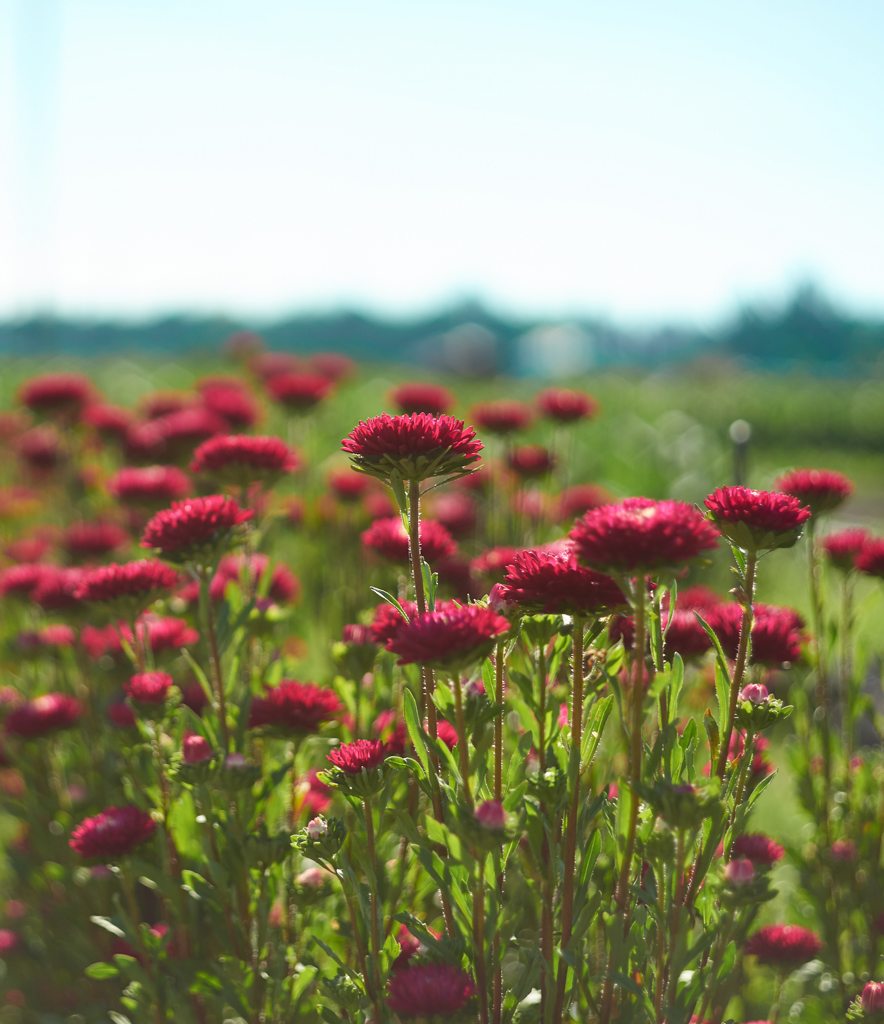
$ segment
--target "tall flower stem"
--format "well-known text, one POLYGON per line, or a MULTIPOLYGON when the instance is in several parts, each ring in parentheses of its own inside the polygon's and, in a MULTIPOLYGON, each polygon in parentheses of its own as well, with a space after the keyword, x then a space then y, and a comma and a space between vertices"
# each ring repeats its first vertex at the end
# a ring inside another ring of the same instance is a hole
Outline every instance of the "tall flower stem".
POLYGON ((850 777, 849 768, 853 750, 854 732, 853 712, 854 698, 852 690, 852 646, 854 574, 850 572, 844 575, 842 586, 842 600, 840 636, 841 646, 839 671, 840 693, 842 708, 842 741, 845 770, 845 779, 850 777))
MULTIPOLYGON (((566 949, 572 935, 576 853, 579 809, 580 805, 580 756, 582 741, 582 726, 584 671, 584 618, 578 615, 573 618, 573 672, 571 718, 571 740, 568 776, 570 803, 568 811, 565 851, 565 864, 562 900, 562 921, 561 948, 566 949)), ((558 967, 553 1021, 557 1024, 562 1021, 568 969, 565 959, 561 958, 558 967)))
POLYGON ((829 797, 831 786, 831 741, 828 718, 829 710, 829 700, 825 659, 825 645, 822 633, 822 612, 816 554, 815 533, 815 517, 811 516, 807 523, 805 539, 807 547, 809 592, 811 601, 812 647, 815 657, 816 693, 816 711, 814 718, 819 714, 819 721, 823 760, 823 778, 824 782, 822 812, 824 835, 829 836, 829 797))
POLYGON ((377 860, 371 803, 369 799, 365 799, 363 805, 366 827, 368 853, 371 871, 370 878, 370 913, 371 917, 370 928, 370 941, 372 960, 372 988, 375 994, 375 999, 380 991, 380 978, 379 971, 381 946, 380 923, 381 908, 377 884, 377 860))
MULTIPOLYGON (((644 699, 646 594, 645 578, 643 574, 631 583, 632 599, 635 626, 634 637, 631 740, 629 763, 630 779, 630 800, 627 836, 617 884, 615 921, 622 918, 624 935, 628 933, 629 923, 627 909, 631 868, 635 847, 639 808, 638 785, 641 781, 642 763, 642 718, 644 699)), ((600 1024, 610 1024, 613 1000, 613 984, 612 975, 616 966, 614 961, 616 944, 612 943, 609 955, 600 1013, 600 1024)))
POLYGON ((468 744, 463 706, 462 689, 460 674, 456 671, 451 673, 455 699, 456 723, 459 759, 465 802, 471 811, 474 806, 469 779, 470 769, 470 762, 468 744))
MULTIPOLYGON (((502 708, 495 718, 494 729, 494 799, 502 802, 503 730, 503 720, 504 660, 505 644, 502 640, 497 643, 495 657, 495 703, 502 708)), ((493 1006, 492 1016, 493 1024, 501 1024, 503 995, 502 982, 502 967, 500 961, 500 938, 499 932, 494 936, 493 951, 493 962, 498 965, 494 975, 493 1006)), ((502 871, 497 874, 498 899, 502 902, 504 878, 502 871)))
POLYGON ((725 729, 721 739, 721 744, 716 771, 718 778, 723 779, 729 756, 730 739, 733 732, 738 697, 741 690, 749 653, 752 627, 754 618, 753 609, 757 562, 757 552, 747 552, 743 592, 743 613, 736 661, 732 680, 727 719, 725 729))
POLYGON ((222 672, 221 660, 216 633, 212 598, 209 592, 210 576, 204 568, 201 573, 202 597, 205 603, 206 626, 209 643, 211 668, 217 706, 217 714, 220 722, 226 755, 230 749, 230 739, 227 721, 225 690, 222 672))
POLYGON ((472 888, 473 936, 475 955, 475 968, 481 1024, 489 1024, 487 983, 484 936, 485 927, 484 854, 480 854, 475 863, 475 871, 472 888))

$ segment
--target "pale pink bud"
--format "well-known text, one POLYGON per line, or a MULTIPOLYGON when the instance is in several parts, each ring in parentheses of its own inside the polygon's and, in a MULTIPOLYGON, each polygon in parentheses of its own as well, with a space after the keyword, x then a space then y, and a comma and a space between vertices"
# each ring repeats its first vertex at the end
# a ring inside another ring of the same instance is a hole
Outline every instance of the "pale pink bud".
POLYGON ((482 827, 491 830, 498 830, 504 827, 506 820, 506 814, 501 801, 489 800, 480 804, 475 810, 475 817, 482 827))
POLYGON ((328 826, 326 821, 320 817, 316 817, 309 822, 306 830, 309 837, 315 840, 324 837, 328 832, 328 826))
POLYGON ((725 879, 728 884, 735 887, 739 887, 751 883, 755 876, 754 866, 750 860, 746 859, 736 859, 729 862, 725 870, 725 879))
POLYGON ((235 769, 244 768, 247 764, 245 756, 241 753, 230 753, 225 760, 225 768, 230 769, 235 769))
POLYGON ((190 732, 184 734, 182 746, 183 748, 183 761, 187 764, 195 764, 207 761, 213 756, 213 752, 208 742, 203 736, 190 732))
POLYGON ((743 688, 740 694, 740 699, 744 701, 749 701, 754 704, 760 704, 765 702, 769 697, 769 693, 765 685, 756 683, 750 683, 743 688))
POLYGON ((312 888, 318 888, 323 885, 327 876, 327 872, 323 872, 319 867, 312 867, 303 871, 297 876, 296 881, 300 885, 312 888))
POLYGON ((884 983, 871 981, 865 985, 861 995, 861 1005, 864 1012, 869 1013, 875 1012, 884 1009, 884 983))
POLYGON ((503 615, 514 610, 518 607, 516 603, 505 599, 502 595, 502 584, 496 583, 492 587, 489 593, 487 602, 489 608, 503 615))

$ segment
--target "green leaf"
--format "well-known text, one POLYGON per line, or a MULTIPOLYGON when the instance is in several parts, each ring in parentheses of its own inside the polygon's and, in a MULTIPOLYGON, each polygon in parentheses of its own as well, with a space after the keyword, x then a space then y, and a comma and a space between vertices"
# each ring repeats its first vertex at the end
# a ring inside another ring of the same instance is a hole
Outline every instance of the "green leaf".
POLYGON ((126 933, 108 918, 100 916, 91 916, 90 921, 116 937, 120 937, 125 938, 126 933))
POLYGON ((718 721, 720 734, 723 736, 726 730, 729 707, 730 695, 730 680, 725 678, 721 670, 720 662, 716 662, 715 673, 715 683, 719 712, 718 721))
POLYGON ((721 667, 724 674, 729 684, 731 680, 727 660, 722 648, 720 641, 714 631, 698 612, 694 611, 695 616, 710 638, 717 653, 717 662, 721 667))
POLYGON ((123 1014, 115 1011, 109 1010, 107 1015, 114 1024, 132 1024, 129 1018, 123 1014))
POLYGON ((418 708, 413 695, 409 689, 405 688, 404 695, 404 711, 407 729, 416 753, 417 753, 426 776, 430 778, 430 761, 424 733, 419 718, 418 708))
POLYGON ((370 587, 371 591, 383 600, 395 607, 407 622, 409 618, 398 600, 393 595, 386 591, 375 587, 370 587))
POLYGON ((114 965, 104 962, 97 962, 88 966, 85 971, 86 976, 95 980, 103 980, 119 976, 119 969, 114 965))
POLYGON ((748 802, 748 806, 750 809, 762 794, 772 783, 778 772, 776 770, 759 782, 750 796, 748 802))

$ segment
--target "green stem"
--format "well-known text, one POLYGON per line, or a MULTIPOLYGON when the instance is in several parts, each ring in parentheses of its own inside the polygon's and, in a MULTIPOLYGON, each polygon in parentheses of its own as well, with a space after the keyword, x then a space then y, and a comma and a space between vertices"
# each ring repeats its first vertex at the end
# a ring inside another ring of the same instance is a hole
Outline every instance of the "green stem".
POLYGON ((828 841, 829 833, 829 809, 831 785, 831 741, 828 717, 829 713, 829 699, 825 659, 825 644, 823 636, 822 610, 816 556, 815 533, 815 517, 811 516, 807 523, 806 538, 808 561, 808 576, 811 605, 812 634, 811 645, 815 655, 816 695, 816 709, 814 717, 820 716, 819 722, 823 760, 823 785, 822 822, 824 833, 828 841))
POLYGON ((722 736, 716 774, 722 780, 728 763, 730 741, 734 725, 738 695, 742 688, 750 647, 753 618, 753 607, 757 562, 757 552, 747 552, 744 593, 743 598, 743 612, 737 656, 732 680, 726 728, 722 736))
POLYGON ((854 737, 854 723, 853 719, 854 697, 852 690, 852 642, 854 574, 850 572, 844 575, 842 587, 841 657, 840 662, 840 692, 842 707, 842 740, 844 759, 845 780, 850 780, 850 761, 852 757, 854 737))
MULTIPOLYGON (((504 655, 505 641, 498 641, 496 649, 495 664, 495 701, 502 709, 495 718, 494 729, 494 794, 496 800, 502 801, 503 727, 504 655)), ((502 982, 502 971, 500 953, 500 937, 499 932, 495 934, 493 949, 493 961, 498 965, 494 975, 493 1007, 492 1016, 493 1024, 501 1024, 503 995, 502 982)), ((502 871, 497 874, 498 899, 502 904, 504 879, 502 871)))
POLYGON ((473 933, 476 975, 480 1017, 481 1024, 488 1024, 488 1003, 486 965, 484 937, 485 923, 484 862, 484 854, 475 861, 475 872, 472 889, 473 933))
POLYGON ((379 968, 380 962, 381 941, 380 932, 380 919, 381 909, 377 887, 377 861, 372 812, 370 800, 366 798, 363 803, 366 826, 367 844, 371 871, 370 880, 370 911, 371 915, 370 930, 370 938, 372 958, 372 987, 377 1001, 381 989, 379 968))
POLYGON ((465 801, 471 811, 474 805, 470 787, 470 761, 463 706, 461 681, 459 672, 454 671, 452 677, 455 700, 459 760, 465 801))
POLYGON ((212 669, 212 677, 217 705, 217 714, 221 727, 224 744, 225 757, 230 750, 230 739, 227 721, 225 689, 222 673, 221 660, 215 627, 213 603, 209 590, 210 578, 204 569, 201 580, 204 592, 207 631, 210 650, 210 661, 212 669))

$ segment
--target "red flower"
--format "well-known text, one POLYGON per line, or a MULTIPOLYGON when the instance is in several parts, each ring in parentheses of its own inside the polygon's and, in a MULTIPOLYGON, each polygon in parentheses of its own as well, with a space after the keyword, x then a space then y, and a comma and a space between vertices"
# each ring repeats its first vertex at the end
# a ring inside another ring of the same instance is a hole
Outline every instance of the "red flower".
POLYGON ((75 523, 68 528, 63 539, 63 544, 72 558, 81 559, 104 556, 117 549, 127 546, 130 542, 129 535, 123 528, 112 522, 94 520, 75 523))
POLYGON ((438 575, 440 585, 445 588, 456 600, 467 601, 471 595, 479 596, 485 588, 476 584, 471 574, 470 564, 467 560, 457 556, 446 556, 435 562, 433 567, 438 575))
POLYGON ((148 704, 163 704, 173 683, 172 676, 164 672, 153 671, 134 674, 124 685, 124 690, 131 699, 139 703, 148 704))
POLYGON ((330 473, 328 479, 329 488, 338 500, 346 503, 358 501, 371 486, 371 481, 364 475, 356 472, 351 469, 344 469, 330 473))
MULTIPOLYGON (((799 660, 804 623, 800 616, 792 609, 756 603, 753 608, 754 618, 751 635, 751 664, 763 664, 773 666, 799 660)), ((736 659, 743 613, 741 608, 736 602, 728 602, 706 610, 703 616, 716 634, 726 655, 732 659, 736 659)))
POLYGON ((837 471, 809 469, 797 469, 779 478, 775 483, 777 491, 796 497, 802 505, 808 505, 812 512, 817 515, 831 510, 842 504, 853 492, 853 483, 845 476, 837 471))
POLYGON ((702 611, 723 604, 724 598, 707 586, 701 584, 687 588, 683 590, 679 589, 677 595, 677 610, 683 611, 694 610, 702 611))
POLYGON ((387 644, 387 649, 400 656, 398 664, 423 663, 446 670, 460 669, 479 660, 489 653, 498 637, 510 630, 510 622, 491 609, 477 605, 454 606, 417 616, 402 624, 387 644))
MULTIPOLYGON (((374 618, 371 627, 372 635, 374 642, 381 646, 387 647, 389 641, 396 633, 405 620, 397 609, 387 602, 383 602, 376 607, 374 618)), ((399 603, 410 620, 415 616, 418 610, 414 603, 406 600, 399 603)))
POLYGON ((107 712, 108 719, 115 727, 124 729, 131 728, 135 728, 137 721, 135 714, 131 706, 125 700, 119 700, 108 705, 107 712))
MULTIPOLYGON (((149 613, 142 616, 136 623, 136 631, 140 637, 145 638, 150 649, 156 654, 166 650, 175 650, 198 643, 199 633, 189 625, 184 619, 172 617, 160 616, 149 613)), ((125 623, 121 628, 131 643, 131 630, 125 623)))
POLYGON ((855 559, 872 538, 867 530, 859 528, 852 528, 830 534, 822 539, 821 546, 824 553, 835 567, 844 572, 851 572, 855 567, 855 559))
POLYGON ((789 494, 753 490, 742 486, 720 487, 705 499, 709 519, 716 523, 725 537, 733 544, 747 551, 753 551, 792 546, 800 535, 803 525, 811 516, 811 508, 802 507, 798 498, 789 494))
POLYGON ((92 601, 111 601, 126 597, 140 598, 144 603, 159 596, 158 592, 174 589, 179 580, 178 572, 158 561, 143 559, 124 563, 112 563, 86 571, 81 575, 76 595, 79 600, 92 601))
POLYGON ((516 491, 511 497, 511 507, 517 516, 530 520, 535 523, 542 521, 547 515, 549 511, 549 502, 546 495, 540 491, 532 488, 525 488, 516 491))
POLYGON ((334 383, 325 376, 306 373, 285 373, 273 377, 267 381, 267 390, 274 399, 295 411, 304 412, 313 408, 331 392, 334 383))
POLYGON ((873 1015, 878 1013, 884 1009, 884 983, 869 981, 865 985, 860 997, 860 1005, 864 1014, 873 1015))
POLYGON ((26 431, 17 440, 16 447, 19 456, 31 470, 40 471, 46 471, 55 468, 60 460, 60 443, 58 434, 54 426, 45 424, 26 431))
POLYGON ((185 764, 198 764, 203 763, 211 759, 214 753, 208 741, 201 735, 188 731, 183 735, 182 746, 182 759, 185 764))
POLYGON ((207 409, 223 418, 231 429, 248 429, 256 423, 259 417, 259 407, 254 398, 240 385, 212 384, 201 388, 203 402, 207 409))
POLYGON ((467 537, 475 532, 477 521, 477 511, 475 503, 469 495, 462 491, 453 491, 439 496, 432 502, 431 513, 433 519, 442 525, 456 538, 467 537))
POLYGON ((297 816, 304 815, 310 818, 323 814, 331 804, 333 791, 331 787, 319 780, 317 771, 313 769, 305 776, 299 779, 299 787, 302 792, 301 800, 297 807, 297 816))
POLYGON ((333 352, 319 352, 311 354, 308 360, 309 365, 318 373, 330 380, 335 382, 346 378, 352 375, 356 365, 352 359, 339 353, 333 352))
MULTIPOLYGON (((447 745, 452 751, 458 743, 458 738, 456 728, 451 723, 444 719, 440 718, 437 721, 437 735, 438 739, 447 745)), ((427 729, 427 725, 425 721, 424 726, 425 732, 427 729)))
POLYGON ((705 630, 698 621, 693 611, 677 608, 673 615, 664 614, 663 627, 665 631, 664 640, 664 657, 670 661, 677 652, 685 660, 702 655, 712 647, 712 642, 705 630))
POLYGON ((145 417, 151 420, 155 420, 194 407, 196 402, 195 396, 189 392, 179 391, 157 391, 144 396, 139 403, 140 408, 145 417))
POLYGON ((542 444, 523 444, 510 452, 508 460, 509 467, 523 479, 533 479, 539 476, 543 476, 550 471, 555 464, 555 460, 542 444))
POLYGON ((504 583, 500 589, 500 597, 505 601, 513 601, 532 611, 553 614, 600 615, 625 606, 626 600, 620 588, 610 577, 579 565, 573 552, 554 553, 537 549, 524 551, 515 555, 507 569, 504 583))
POLYGON ((617 505, 608 505, 591 510, 575 524, 569 535, 574 544, 578 558, 583 562, 598 569, 624 573, 640 572, 645 573, 681 566, 716 546, 718 533, 695 508, 685 503, 670 500, 657 502, 644 498, 630 498, 617 505))
POLYGON ((342 710, 342 706, 334 691, 306 683, 283 679, 276 688, 267 688, 265 697, 252 697, 248 728, 270 727, 290 732, 313 733, 342 710))
POLYGON ((209 475, 244 487, 255 481, 271 479, 281 474, 294 472, 299 466, 298 456, 279 438, 274 436, 226 435, 213 438, 201 444, 196 450, 189 468, 193 473, 209 475))
POLYGON ((460 968, 449 964, 432 963, 401 969, 391 976, 388 987, 387 1005, 397 1014, 417 1017, 450 1016, 461 1010, 474 995, 476 990, 472 980, 468 974, 460 968))
POLYGON ((52 565, 46 565, 31 593, 31 599, 45 610, 50 611, 68 610, 77 606, 79 602, 78 592, 86 571, 78 568, 65 568, 52 565))
POLYGON ((86 859, 116 860, 128 854, 136 847, 151 837, 156 829, 156 823, 148 814, 133 806, 106 807, 96 816, 86 819, 73 831, 69 845, 76 852, 86 859))
MULTIPOLYGON (((404 564, 408 563, 410 555, 409 537, 399 517, 392 517, 375 520, 371 527, 362 533, 362 544, 392 561, 404 564)), ((453 554, 458 547, 446 529, 437 522, 425 519, 420 522, 419 531, 422 558, 431 563, 444 556, 453 554)))
POLYGON ((861 550, 856 556, 854 562, 856 569, 868 575, 884 577, 884 539, 873 538, 866 541, 861 550))
POLYGON ((5 549, 6 556, 12 561, 18 563, 38 563, 46 556, 50 547, 50 541, 45 537, 29 536, 20 538, 8 544, 5 549))
POLYGON ((426 413, 435 416, 439 416, 447 412, 454 404, 454 398, 449 390, 441 386, 429 383, 407 383, 393 389, 390 396, 393 402, 402 414, 426 413))
POLYGON ((503 582, 508 567, 513 561, 520 549, 504 546, 499 546, 486 551, 471 561, 471 569, 474 574, 488 578, 497 582, 503 582))
POLYGON ((120 470, 108 480, 107 489, 112 496, 124 505, 145 506, 162 506, 175 499, 182 498, 190 492, 192 486, 188 477, 177 467, 156 465, 139 468, 126 467, 120 470))
POLYGON ((190 453, 195 446, 215 435, 227 433, 228 425, 222 417, 201 405, 170 413, 153 421, 153 426, 160 431, 163 441, 163 446, 176 461, 190 453))
POLYGON ((30 598, 34 590, 42 578, 47 568, 46 564, 36 563, 24 563, 26 564, 12 566, 0 571, 0 595, 5 596, 12 595, 30 598))
POLYGON ((598 413, 598 403, 588 394, 567 389, 551 388, 540 393, 536 400, 541 413, 549 418, 565 423, 583 419, 592 418, 598 413))
POLYGON ((365 646, 376 647, 377 643, 374 637, 373 631, 373 627, 361 624, 348 624, 343 627, 342 638, 343 643, 355 646, 365 646))
POLYGON ((784 848, 769 837, 761 833, 747 833, 737 838, 734 842, 732 848, 732 855, 748 859, 755 865, 770 866, 783 858, 785 852, 784 848))
POLYGON ((165 555, 186 555, 196 546, 215 544, 236 526, 251 518, 254 513, 249 509, 242 510, 235 501, 222 495, 213 495, 172 503, 171 507, 156 514, 147 524, 141 542, 143 547, 156 548, 165 555))
POLYGON ((92 385, 88 378, 80 374, 70 373, 50 373, 32 378, 23 385, 19 394, 21 402, 31 410, 48 415, 55 413, 76 416, 93 395, 92 385))
POLYGON ((749 938, 745 946, 745 954, 757 956, 760 962, 768 964, 798 966, 814 958, 824 946, 816 934, 800 926, 782 925, 770 925, 762 928, 749 938))
POLYGON ((136 423, 127 430, 123 443, 123 453, 126 460, 130 462, 143 463, 151 463, 167 456, 164 432, 156 420, 142 423, 136 423))
POLYGON ((361 774, 362 770, 370 771, 383 762, 391 753, 386 743, 376 740, 369 740, 361 739, 347 744, 342 744, 330 752, 326 758, 346 774, 355 775, 361 774))
POLYGON ((42 736, 51 732, 72 726, 82 714, 83 708, 75 698, 61 693, 48 693, 20 704, 10 711, 6 718, 5 729, 7 733, 27 739, 42 736))
POLYGON ((491 433, 504 435, 524 429, 529 425, 532 419, 532 413, 530 407, 520 401, 502 399, 475 406, 471 411, 471 417, 480 429, 491 433))
POLYGON ((111 440, 122 441, 135 422, 134 414, 129 410, 118 406, 101 403, 97 403, 86 406, 81 415, 81 421, 94 428, 98 433, 111 440))
POLYGON ((49 649, 73 646, 76 640, 76 634, 72 627, 62 624, 52 624, 38 631, 30 631, 19 633, 15 640, 15 648, 23 653, 37 652, 49 649))
POLYGON ((381 479, 388 479, 392 470, 398 470, 406 480, 417 480, 459 472, 478 460, 482 447, 472 427, 466 428, 463 422, 446 415, 436 417, 419 413, 392 417, 385 414, 358 424, 342 442, 342 449, 347 452, 358 469, 381 479))
POLYGON ((557 522, 564 522, 580 516, 593 509, 612 503, 613 499, 604 488, 590 484, 574 485, 562 491, 557 500, 555 507, 555 517, 557 522))
POLYGON ((208 699, 202 686, 198 681, 194 680, 189 683, 181 686, 182 696, 182 705, 189 707, 196 715, 201 715, 208 702, 208 699))
MULTIPOLYGON (((232 582, 240 585, 244 571, 248 565, 247 576, 249 583, 257 588, 261 579, 269 567, 269 557, 262 553, 251 553, 247 556, 241 553, 222 557, 210 586, 210 595, 214 601, 223 600, 227 586, 232 582)), ((282 563, 278 563, 273 569, 268 592, 269 601, 279 604, 286 604, 295 600, 300 592, 300 583, 290 569, 282 563)))

